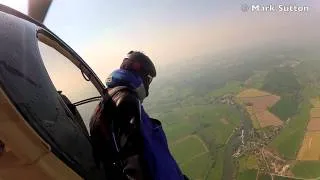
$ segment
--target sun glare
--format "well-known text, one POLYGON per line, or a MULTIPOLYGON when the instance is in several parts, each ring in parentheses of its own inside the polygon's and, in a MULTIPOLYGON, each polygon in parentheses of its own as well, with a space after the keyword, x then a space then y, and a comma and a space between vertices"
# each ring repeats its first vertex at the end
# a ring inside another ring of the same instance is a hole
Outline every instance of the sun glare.
POLYGON ((2 4, 8 6, 21 12, 26 14, 27 13, 28 1, 26 0, 0 0, 0 4, 2 4))

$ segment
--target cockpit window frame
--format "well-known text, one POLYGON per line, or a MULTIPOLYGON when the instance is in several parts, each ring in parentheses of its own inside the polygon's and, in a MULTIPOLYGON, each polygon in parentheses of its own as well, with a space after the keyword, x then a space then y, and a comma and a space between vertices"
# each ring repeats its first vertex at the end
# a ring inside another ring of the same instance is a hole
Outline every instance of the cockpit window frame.
POLYGON ((85 81, 91 81, 91 82, 95 87, 98 91, 100 95, 103 95, 105 88, 104 84, 100 80, 95 73, 88 65, 76 52, 60 39, 56 36, 48 31, 40 27, 37 31, 37 36, 38 40, 55 49, 60 53, 70 60, 74 65, 78 67, 84 77, 85 81))

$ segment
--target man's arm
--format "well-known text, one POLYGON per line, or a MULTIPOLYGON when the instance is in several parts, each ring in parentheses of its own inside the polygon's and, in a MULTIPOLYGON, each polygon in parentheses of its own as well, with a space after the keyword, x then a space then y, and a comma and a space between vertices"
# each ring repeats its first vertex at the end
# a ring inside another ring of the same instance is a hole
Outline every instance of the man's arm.
POLYGON ((142 150, 143 144, 143 139, 141 136, 139 128, 140 120, 140 111, 139 113, 140 105, 139 101, 136 96, 136 95, 126 89, 115 94, 112 99, 116 104, 119 119, 115 123, 114 121, 116 137, 122 158, 124 159, 124 170, 128 175, 130 179, 137 180, 141 180, 146 176, 146 172, 144 167, 142 158, 141 153, 144 151, 142 150))

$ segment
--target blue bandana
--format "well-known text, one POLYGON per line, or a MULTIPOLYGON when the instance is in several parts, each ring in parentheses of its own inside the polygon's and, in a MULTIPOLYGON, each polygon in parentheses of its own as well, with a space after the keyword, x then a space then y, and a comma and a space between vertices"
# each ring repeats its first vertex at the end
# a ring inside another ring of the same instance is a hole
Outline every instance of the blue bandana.
POLYGON ((142 78, 136 73, 127 70, 121 69, 117 69, 110 74, 106 81, 106 84, 107 88, 111 88, 119 86, 126 86, 133 89, 137 94, 139 98, 141 101, 142 102, 146 96, 147 96, 145 87, 144 87, 142 78))
POLYGON ((137 74, 136 73, 121 69, 117 69, 110 74, 106 81, 106 84, 107 88, 112 88, 118 86, 127 86, 134 89, 138 88, 143 82, 140 76, 137 74))

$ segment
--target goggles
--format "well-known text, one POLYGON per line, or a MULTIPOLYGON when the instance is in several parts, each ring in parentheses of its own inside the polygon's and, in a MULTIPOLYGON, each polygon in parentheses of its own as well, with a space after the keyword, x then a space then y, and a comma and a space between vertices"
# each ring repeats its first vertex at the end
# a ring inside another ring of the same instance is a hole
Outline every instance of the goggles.
POLYGON ((150 84, 152 82, 153 78, 151 75, 147 75, 146 78, 147 76, 146 80, 147 78, 147 83, 150 84))

